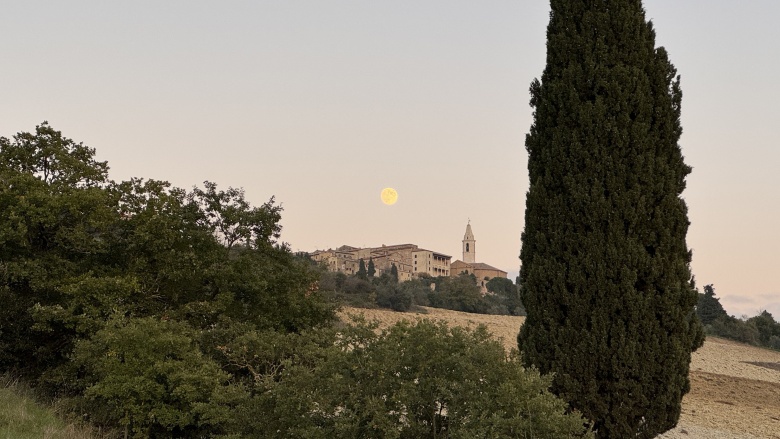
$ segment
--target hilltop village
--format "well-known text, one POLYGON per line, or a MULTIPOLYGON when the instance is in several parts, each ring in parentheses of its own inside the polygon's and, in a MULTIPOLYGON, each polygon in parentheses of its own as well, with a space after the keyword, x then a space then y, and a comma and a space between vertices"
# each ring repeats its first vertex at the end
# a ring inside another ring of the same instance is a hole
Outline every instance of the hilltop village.
POLYGON ((506 278, 508 273, 485 263, 476 262, 476 241, 469 221, 462 242, 462 260, 451 261, 453 257, 443 253, 425 249, 413 244, 383 245, 379 247, 359 248, 346 245, 341 246, 336 249, 318 250, 309 254, 312 259, 325 265, 331 272, 342 272, 351 276, 358 272, 361 260, 366 264, 372 260, 377 277, 386 272, 390 274, 393 264, 397 268, 399 281, 407 281, 423 275, 455 277, 463 273, 474 274, 484 292, 487 280, 497 277, 506 278))

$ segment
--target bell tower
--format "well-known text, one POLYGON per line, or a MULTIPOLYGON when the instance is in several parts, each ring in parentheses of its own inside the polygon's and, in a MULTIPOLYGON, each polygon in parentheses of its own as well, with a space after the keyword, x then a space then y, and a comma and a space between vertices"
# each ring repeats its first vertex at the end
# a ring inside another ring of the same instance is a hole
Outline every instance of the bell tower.
POLYGON ((470 224, 470 219, 466 228, 466 231, 462 242, 463 244, 463 262, 470 263, 475 263, 475 240, 470 224))

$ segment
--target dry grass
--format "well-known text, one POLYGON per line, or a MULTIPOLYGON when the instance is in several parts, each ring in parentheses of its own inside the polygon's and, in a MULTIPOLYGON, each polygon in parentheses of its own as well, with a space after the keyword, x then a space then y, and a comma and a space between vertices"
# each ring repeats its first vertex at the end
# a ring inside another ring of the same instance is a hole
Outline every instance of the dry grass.
POLYGON ((95 433, 91 429, 66 422, 56 415, 54 409, 36 401, 35 395, 30 389, 14 380, 7 377, 0 377, 0 439, 105 439, 109 436, 95 433))

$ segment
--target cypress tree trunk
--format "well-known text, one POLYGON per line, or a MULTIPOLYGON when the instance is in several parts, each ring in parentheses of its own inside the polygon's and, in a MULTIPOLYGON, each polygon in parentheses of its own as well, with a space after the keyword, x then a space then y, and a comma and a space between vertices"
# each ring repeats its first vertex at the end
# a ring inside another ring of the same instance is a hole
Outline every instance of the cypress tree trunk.
POLYGON ((678 142, 681 134, 679 78, 663 47, 656 49, 654 28, 646 19, 641 0, 553 0, 547 35, 547 63, 541 79, 530 86, 535 120, 526 139, 530 187, 527 195, 520 278, 521 296, 528 314, 517 340, 526 364, 536 366, 543 373, 555 373, 552 389, 593 422, 599 438, 652 437, 677 425, 683 395, 689 391, 688 375, 691 353, 703 343, 703 332, 694 312, 697 297, 690 270, 691 253, 686 246, 687 208, 681 197, 690 168, 684 162, 678 142))

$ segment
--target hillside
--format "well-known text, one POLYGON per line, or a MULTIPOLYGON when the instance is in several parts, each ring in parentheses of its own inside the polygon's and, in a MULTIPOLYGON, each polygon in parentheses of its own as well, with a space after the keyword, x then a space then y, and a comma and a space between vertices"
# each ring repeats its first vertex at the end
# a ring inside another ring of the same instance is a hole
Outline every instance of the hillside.
MULTIPOLYGON (((691 392, 683 399, 683 411, 679 427, 661 437, 668 439, 682 438, 722 439, 780 439, 780 353, 716 338, 708 338, 703 347, 694 353, 691 366, 691 392)), ((426 314, 414 313, 402 313, 385 310, 346 308, 340 313, 343 320, 350 314, 362 314, 369 320, 378 320, 383 328, 403 319, 419 319, 424 318, 444 320, 455 326, 475 326, 483 323, 509 349, 516 347, 516 335, 523 322, 523 317, 472 314, 425 307, 426 314)))

